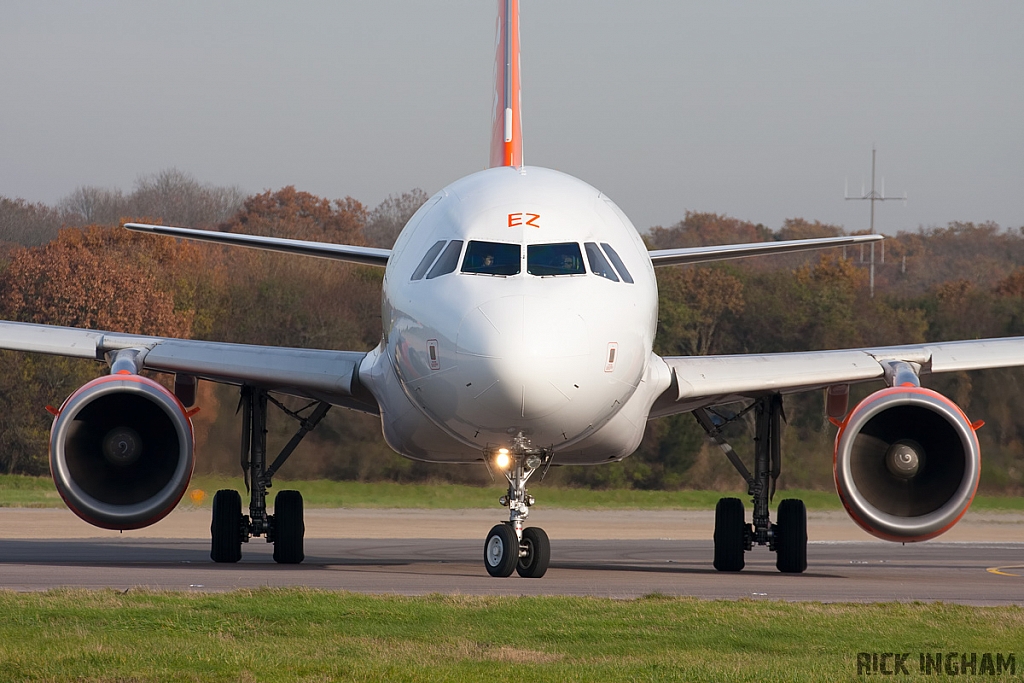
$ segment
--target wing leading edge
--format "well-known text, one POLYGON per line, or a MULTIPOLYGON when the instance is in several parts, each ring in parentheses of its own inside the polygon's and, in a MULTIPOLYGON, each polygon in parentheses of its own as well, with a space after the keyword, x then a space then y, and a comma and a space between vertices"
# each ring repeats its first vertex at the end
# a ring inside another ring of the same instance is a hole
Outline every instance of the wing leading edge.
POLYGON ((131 335, 63 327, 0 321, 0 348, 106 361, 108 354, 131 349, 138 350, 141 368, 159 372, 180 373, 222 383, 257 386, 269 390, 323 401, 370 413, 378 413, 377 403, 358 381, 359 365, 366 354, 362 352, 275 347, 131 335))
POLYGON ((123 226, 129 230, 193 240, 209 242, 337 260, 378 267, 385 267, 391 254, 391 250, 378 248, 338 244, 214 231, 136 223, 127 223, 123 226))
POLYGON ((854 235, 839 237, 723 245, 657 250, 648 252, 654 267, 690 264, 759 256, 780 254, 861 244, 879 241, 885 238, 881 235, 854 235))
POLYGON ((909 363, 922 374, 986 369, 1024 365, 1024 337, 1014 337, 898 346, 775 354, 668 357, 663 358, 671 373, 671 384, 656 402, 650 417, 655 417, 693 410, 700 407, 754 397, 772 392, 793 393, 822 388, 832 385, 862 382, 885 378, 888 361, 903 361, 909 363))

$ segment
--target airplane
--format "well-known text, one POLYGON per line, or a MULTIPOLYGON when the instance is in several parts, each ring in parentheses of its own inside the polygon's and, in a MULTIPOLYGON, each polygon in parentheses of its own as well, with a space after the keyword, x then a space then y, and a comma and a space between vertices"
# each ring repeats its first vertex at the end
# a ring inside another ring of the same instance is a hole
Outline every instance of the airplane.
POLYGON ((800 573, 806 569, 807 523, 803 501, 783 499, 773 522, 769 507, 781 469, 780 437, 783 395, 820 389, 827 393, 826 412, 838 429, 834 454, 835 485, 846 510, 862 529, 895 543, 931 539, 952 527, 969 508, 980 479, 979 421, 972 422, 954 402, 920 384, 924 374, 1024 365, 1024 337, 775 354, 660 357, 652 351, 658 319, 656 268, 861 244, 883 239, 879 234, 649 251, 630 219, 605 195, 583 181, 557 171, 523 164, 518 0, 499 0, 490 167, 457 180, 433 195, 410 219, 391 250, 136 223, 124 224, 129 230, 383 267, 381 342, 371 350, 298 349, 168 338, 0 321, 0 348, 105 361, 111 372, 83 385, 54 410, 49 462, 56 487, 67 506, 84 521, 106 529, 138 529, 158 522, 176 506, 187 489, 195 461, 192 418, 198 380, 236 385, 241 396, 242 453, 250 499, 246 515, 238 492, 224 489, 213 496, 211 560, 236 563, 250 538, 265 536, 280 563, 303 562, 303 500, 297 491, 279 491, 270 514, 267 497, 278 469, 333 405, 379 416, 387 445, 404 457, 434 463, 483 464, 509 483, 500 501, 509 514, 484 537, 484 567, 491 576, 541 578, 550 564, 550 542, 544 530, 526 523, 535 500, 526 487, 532 476, 553 466, 617 463, 638 448, 648 419, 691 412, 744 478, 753 507, 751 522, 739 497, 722 498, 716 505, 713 566, 723 572, 739 571, 753 546, 768 546, 781 572, 800 573), (306 411, 288 411, 300 428, 272 462, 264 430, 270 405, 283 408, 278 395, 309 399, 306 411), (752 472, 723 437, 723 425, 752 412, 756 433, 752 472), (880 380, 887 385, 849 409, 850 384, 880 380), (173 391, 142 373, 173 374, 173 391), (715 406, 744 401, 742 413, 730 416, 715 406))

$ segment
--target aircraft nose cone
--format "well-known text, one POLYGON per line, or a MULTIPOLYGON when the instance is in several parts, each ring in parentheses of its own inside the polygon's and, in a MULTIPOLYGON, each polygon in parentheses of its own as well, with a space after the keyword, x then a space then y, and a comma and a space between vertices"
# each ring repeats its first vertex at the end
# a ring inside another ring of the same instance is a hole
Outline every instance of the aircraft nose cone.
POLYGON ((467 369, 474 390, 472 397, 478 409, 488 414, 491 419, 528 420, 543 418, 568 404, 574 392, 579 390, 580 374, 587 358, 588 340, 586 324, 578 312, 538 297, 510 296, 488 301, 467 314, 460 325, 457 340, 460 367, 467 369))
POLYGON ((465 355, 495 358, 537 359, 562 358, 587 355, 587 331, 585 322, 578 312, 540 297, 508 296, 489 301, 474 309, 463 318, 457 337, 457 352, 465 355))

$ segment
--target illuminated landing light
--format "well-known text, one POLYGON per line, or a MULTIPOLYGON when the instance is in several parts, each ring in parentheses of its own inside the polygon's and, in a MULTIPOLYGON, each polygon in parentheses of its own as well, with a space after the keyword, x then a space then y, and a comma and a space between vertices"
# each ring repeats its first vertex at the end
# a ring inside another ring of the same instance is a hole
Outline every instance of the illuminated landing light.
POLYGON ((495 460, 495 463, 498 468, 504 470, 508 468, 511 463, 511 458, 508 449, 502 448, 498 450, 495 460))

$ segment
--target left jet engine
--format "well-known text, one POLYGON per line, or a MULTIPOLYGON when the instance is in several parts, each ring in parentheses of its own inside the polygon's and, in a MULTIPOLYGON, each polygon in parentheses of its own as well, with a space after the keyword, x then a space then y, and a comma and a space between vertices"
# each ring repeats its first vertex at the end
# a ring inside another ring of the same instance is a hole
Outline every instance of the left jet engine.
POLYGON ((81 387, 64 402, 52 426, 50 442, 50 468, 57 490, 69 508, 85 521, 102 528, 125 530, 146 527, 162 519, 176 506, 187 488, 194 467, 194 440, 191 422, 179 400, 159 383, 141 376, 122 372, 93 380, 81 387))
POLYGON ((972 424, 956 404, 933 390, 911 385, 903 385, 878 391, 865 398, 849 415, 837 433, 834 468, 837 491, 848 513, 859 526, 877 537, 898 542, 924 541, 939 535, 953 526, 970 506, 980 479, 981 453, 975 430, 981 423, 972 424))

